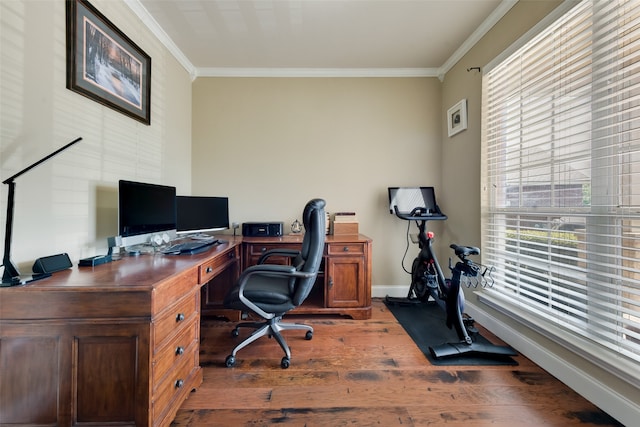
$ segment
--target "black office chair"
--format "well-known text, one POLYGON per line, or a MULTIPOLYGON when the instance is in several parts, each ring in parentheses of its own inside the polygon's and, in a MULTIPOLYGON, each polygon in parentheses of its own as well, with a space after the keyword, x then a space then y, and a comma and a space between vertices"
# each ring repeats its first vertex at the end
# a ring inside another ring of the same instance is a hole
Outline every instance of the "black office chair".
POLYGON ((315 282, 322 258, 325 239, 325 201, 321 199, 313 199, 306 204, 303 213, 303 223, 305 230, 301 250, 276 249, 265 252, 260 258, 257 265, 252 266, 243 271, 237 284, 225 298, 224 304, 228 308, 245 311, 250 311, 263 318, 263 322, 247 322, 238 324, 233 331, 233 336, 239 336, 239 327, 250 327, 256 329, 249 337, 235 347, 224 363, 228 368, 235 365, 237 352, 259 338, 265 336, 274 337, 286 354, 281 361, 281 368, 288 368, 290 364, 291 352, 280 332, 284 330, 307 330, 305 337, 309 341, 313 335, 313 328, 307 325, 281 322, 283 315, 301 304, 308 296, 315 282), (264 264, 266 260, 273 255, 291 259, 291 265, 264 264))

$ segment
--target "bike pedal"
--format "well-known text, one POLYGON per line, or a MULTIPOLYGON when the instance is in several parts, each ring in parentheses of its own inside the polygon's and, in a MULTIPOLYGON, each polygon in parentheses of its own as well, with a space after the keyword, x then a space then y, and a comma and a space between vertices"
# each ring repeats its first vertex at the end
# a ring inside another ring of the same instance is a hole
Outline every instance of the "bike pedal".
POLYGON ((465 317, 464 319, 463 317, 463 324, 468 327, 474 327, 475 321, 473 318, 469 317, 465 317))
POLYGON ((464 326, 470 336, 475 336, 479 334, 479 330, 474 326, 475 322, 475 320, 471 317, 465 314, 464 315, 463 322, 464 326))

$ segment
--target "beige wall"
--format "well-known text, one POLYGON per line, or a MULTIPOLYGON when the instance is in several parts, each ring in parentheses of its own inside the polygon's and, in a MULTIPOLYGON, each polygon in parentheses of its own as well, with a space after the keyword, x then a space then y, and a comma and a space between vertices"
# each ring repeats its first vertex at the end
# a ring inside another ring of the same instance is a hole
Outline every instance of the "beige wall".
MULTIPOLYGON (((147 126, 78 94, 66 89, 65 1, 2 0, 0 6, 0 179, 5 179, 76 138, 83 137, 83 141, 16 179, 16 198, 12 258, 23 274, 30 273, 33 262, 38 257, 67 252, 74 262, 79 258, 104 253, 107 236, 117 234, 117 181, 122 178, 176 186, 184 192, 191 191, 191 80, 188 74, 124 3, 105 0, 91 0, 92 4, 152 57, 151 126, 147 126)), ((7 185, 0 187, 0 233, 3 243, 6 213, 7 185)))
MULTIPOLYGON (((420 185, 440 185, 441 132, 440 113, 441 82, 435 78, 198 78, 193 85, 193 193, 230 196, 230 215, 233 222, 262 221, 284 221, 287 233, 294 219, 299 218, 303 205, 309 198, 320 197, 326 199, 328 212, 356 211, 360 222, 360 231, 373 239, 373 284, 379 296, 384 296, 384 286, 395 285, 400 295, 407 293, 409 278, 400 265, 405 248, 406 223, 388 212, 387 186, 420 185)), ((409 269, 412 257, 406 261, 409 269)))

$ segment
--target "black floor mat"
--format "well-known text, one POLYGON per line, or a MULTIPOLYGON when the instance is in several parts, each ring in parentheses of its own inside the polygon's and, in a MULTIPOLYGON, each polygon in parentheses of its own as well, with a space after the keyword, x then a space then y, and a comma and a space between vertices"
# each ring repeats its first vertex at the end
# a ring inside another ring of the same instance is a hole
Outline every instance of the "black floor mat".
MULTIPOLYGON (((431 353, 429 347, 436 347, 446 343, 458 343, 459 339, 454 329, 447 329, 445 322, 445 313, 435 302, 403 304, 384 301, 388 308, 433 365, 511 365, 515 366, 519 363, 510 356, 499 354, 489 354, 481 352, 469 352, 436 358, 431 353)), ((478 333, 474 338, 474 342, 480 349, 484 346, 491 346, 490 342, 478 333)), ((457 345, 465 350, 464 344, 457 345)))

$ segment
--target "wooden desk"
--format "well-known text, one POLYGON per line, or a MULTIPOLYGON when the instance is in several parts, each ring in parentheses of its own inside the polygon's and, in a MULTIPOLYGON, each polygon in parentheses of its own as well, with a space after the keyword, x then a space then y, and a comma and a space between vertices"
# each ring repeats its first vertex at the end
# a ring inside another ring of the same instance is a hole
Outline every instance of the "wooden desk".
MULTIPOLYGON (((371 262, 372 240, 366 236, 356 234, 352 235, 327 235, 325 243, 323 258, 317 280, 309 296, 300 307, 296 308, 292 313, 301 314, 336 314, 349 316, 355 319, 369 319, 371 315, 371 262)), ((287 235, 280 237, 243 237, 243 268, 254 265, 263 253, 271 249, 286 248, 299 250, 302 242, 303 235, 287 235)), ((273 262, 282 263, 287 259, 274 259, 273 262)))
MULTIPOLYGON (((310 294, 301 306, 292 311, 293 314, 335 314, 349 316, 355 319, 369 319, 372 313, 371 298, 371 262, 372 240, 365 235, 345 235, 341 236, 327 235, 321 267, 315 284, 310 294)), ((202 289, 202 316, 221 316, 236 321, 241 319, 241 312, 224 308, 223 301, 230 289, 236 282, 237 278, 230 269, 224 274, 220 274, 202 289)), ((242 270, 255 264, 264 252, 276 248, 300 250, 303 235, 287 235, 279 237, 242 237, 242 270)), ((285 257, 271 257, 270 262, 282 264, 290 261, 285 257)))
POLYGON ((81 424, 104 425, 108 423, 129 426, 168 426, 188 394, 202 383, 202 372, 199 365, 200 309, 200 287, 218 275, 239 269, 241 240, 230 237, 229 243, 217 246, 208 252, 189 256, 141 255, 94 267, 75 268, 56 273, 50 278, 23 286, 0 289, 0 425, 47 425, 68 426, 81 424))
MULTIPOLYGON (((141 255, 94 267, 75 268, 55 273, 52 277, 23 286, 0 289, 0 425, 48 425, 67 426, 83 424, 102 425, 109 423, 126 426, 168 426, 190 391, 198 387, 203 381, 199 361, 200 313, 219 314, 224 295, 236 283, 239 272, 256 261, 260 254, 269 249, 284 247, 299 248, 303 237, 294 235, 277 238, 229 238, 229 243, 217 246, 208 252, 189 256, 141 255)), ((296 312, 320 314, 328 313, 348 315, 359 320, 371 317, 371 240, 364 235, 349 236, 327 236, 322 267, 312 294, 296 312)))

